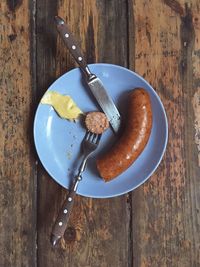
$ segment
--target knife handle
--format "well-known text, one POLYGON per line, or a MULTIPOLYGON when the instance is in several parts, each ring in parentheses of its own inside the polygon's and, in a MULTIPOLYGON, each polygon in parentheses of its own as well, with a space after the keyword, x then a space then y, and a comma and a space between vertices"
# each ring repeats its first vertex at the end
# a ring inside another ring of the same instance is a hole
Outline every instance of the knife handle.
POLYGON ((72 209, 74 203, 74 199, 76 195, 76 191, 78 186, 78 184, 82 179, 81 175, 78 175, 75 179, 75 180, 66 199, 64 201, 61 209, 56 220, 52 230, 51 237, 51 242, 54 247, 60 239, 64 236, 65 231, 67 227, 68 222, 72 209))
POLYGON ((75 39, 69 29, 65 22, 61 17, 57 16, 55 16, 55 21, 57 28, 58 31, 64 42, 68 48, 70 52, 78 64, 89 80, 95 76, 90 71, 85 60, 77 43, 75 39))

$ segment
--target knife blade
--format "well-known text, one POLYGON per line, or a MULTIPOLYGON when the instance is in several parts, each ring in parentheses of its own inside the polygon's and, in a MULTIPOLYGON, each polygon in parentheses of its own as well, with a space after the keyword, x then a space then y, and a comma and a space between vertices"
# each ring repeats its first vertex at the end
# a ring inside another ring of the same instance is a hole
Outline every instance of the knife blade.
POLYGON ((100 107, 107 117, 112 128, 115 134, 116 133, 117 134, 120 128, 121 122, 121 116, 112 99, 108 94, 102 82, 96 75, 91 72, 84 58, 78 45, 70 31, 67 26, 65 22, 61 17, 57 16, 55 17, 55 21, 57 28, 57 30, 74 58, 79 65, 81 69, 84 74, 85 79, 92 93, 100 107))

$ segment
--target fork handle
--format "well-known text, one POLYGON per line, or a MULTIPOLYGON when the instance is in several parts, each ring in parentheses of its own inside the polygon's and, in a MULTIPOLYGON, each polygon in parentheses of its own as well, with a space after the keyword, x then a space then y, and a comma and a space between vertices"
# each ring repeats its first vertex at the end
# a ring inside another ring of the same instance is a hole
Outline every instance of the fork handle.
POLYGON ((54 224, 51 236, 51 242, 54 247, 57 243, 63 236, 67 227, 67 225, 72 209, 77 188, 79 183, 82 179, 81 175, 79 174, 75 179, 73 184, 71 188, 67 197, 63 203, 62 207, 54 224))

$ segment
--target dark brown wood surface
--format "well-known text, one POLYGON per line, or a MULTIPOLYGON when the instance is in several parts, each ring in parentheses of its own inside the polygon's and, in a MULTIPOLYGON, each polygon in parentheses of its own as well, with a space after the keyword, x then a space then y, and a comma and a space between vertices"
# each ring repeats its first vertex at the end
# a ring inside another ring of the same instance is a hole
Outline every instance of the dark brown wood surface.
MULTIPOLYGON (((132 194, 132 209, 133 249, 133 266, 196 266, 200 266, 200 217, 199 213, 200 203, 200 172, 198 158, 198 138, 199 126, 194 115, 196 107, 193 106, 193 101, 200 100, 199 88, 200 84, 199 68, 200 58, 198 53, 200 46, 198 39, 200 35, 200 18, 199 1, 179 1, 166 0, 162 1, 136 1, 132 7, 134 11, 134 18, 135 30, 129 34, 135 38, 135 70, 151 83, 161 98, 166 109, 169 123, 169 138, 167 151, 161 164, 150 180, 132 194)), ((200 106, 198 101, 198 110, 200 106)))
POLYGON ((64 0, 57 1, 39 0, 3 0, 0 4, 0 87, 1 91, 0 104, 0 267, 41 267, 45 266, 86 267, 200 267, 200 125, 200 4, 198 0, 183 1, 167 0, 64 0), (65 235, 58 247, 53 249, 49 241, 52 224, 56 217, 66 192, 50 178, 37 158, 33 142, 32 128, 34 115, 39 100, 50 84, 62 74, 76 66, 72 58, 57 35, 53 22, 53 17, 58 14, 66 20, 79 41, 89 63, 104 62, 122 65, 136 71, 151 84, 159 95, 166 109, 169 122, 169 139, 166 153, 159 167, 149 180, 133 192, 123 196, 104 200, 77 197, 73 212, 65 235))
POLYGON ((35 107, 34 92, 31 81, 32 66, 30 57, 31 53, 30 30, 30 21, 31 17, 28 2, 1 1, 0 6, 0 62, 1 67, 0 74, 0 88, 1 92, 0 101, 0 267, 15 266, 35 266, 36 260, 36 195, 37 181, 32 132, 32 128, 33 112, 35 107))

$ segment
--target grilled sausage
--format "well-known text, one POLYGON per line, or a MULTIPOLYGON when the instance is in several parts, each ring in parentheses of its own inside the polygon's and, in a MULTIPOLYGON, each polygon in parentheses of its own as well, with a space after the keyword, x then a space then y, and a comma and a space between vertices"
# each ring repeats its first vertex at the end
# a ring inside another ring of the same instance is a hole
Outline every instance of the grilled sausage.
POLYGON ((133 162, 137 159, 145 147, 148 141, 151 132, 152 124, 152 114, 151 103, 149 95, 145 90, 141 88, 136 89, 132 90, 128 98, 128 111, 125 124, 126 123, 124 131, 122 135, 119 139, 109 151, 98 159, 97 160, 97 168, 101 176, 106 182, 118 176, 131 166, 133 162))
POLYGON ((97 134, 102 134, 109 126, 109 122, 105 114, 101 112, 97 112, 91 112, 87 113, 85 120, 85 124, 87 129, 91 132, 97 134))

